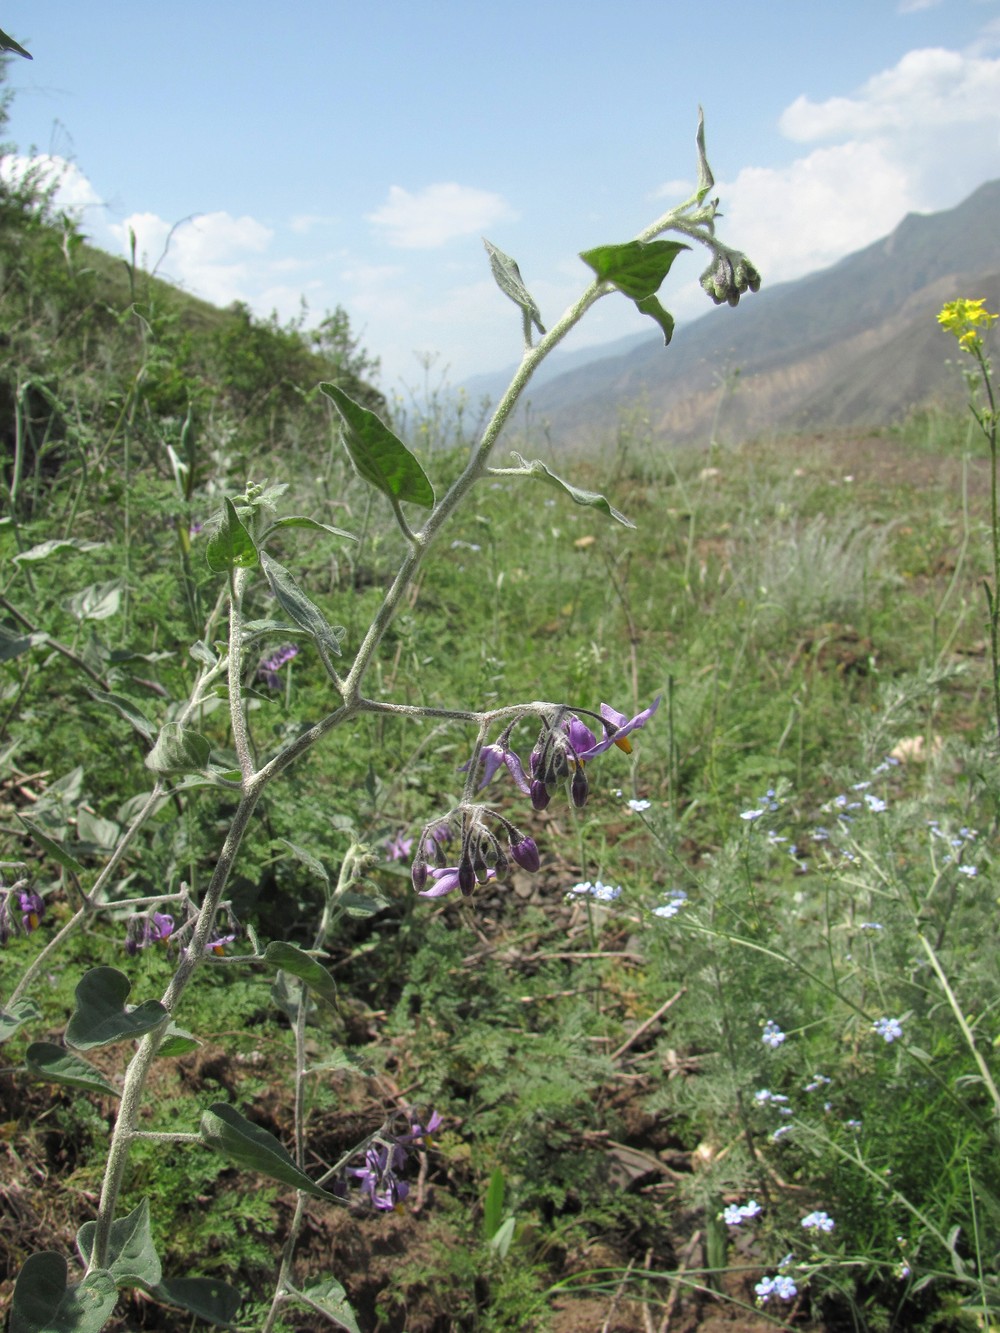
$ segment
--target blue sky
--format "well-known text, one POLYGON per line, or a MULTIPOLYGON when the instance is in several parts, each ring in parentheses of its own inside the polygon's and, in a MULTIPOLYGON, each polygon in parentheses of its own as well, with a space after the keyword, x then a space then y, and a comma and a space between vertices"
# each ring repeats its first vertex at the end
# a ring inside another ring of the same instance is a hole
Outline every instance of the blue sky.
MULTIPOLYGON (((953 207, 985 180, 1000 176, 1000 0, 717 0, 712 6, 661 0, 515 0, 489 5, 472 0, 294 0, 285 6, 233 0, 122 5, 110 0, 2 0, 0 26, 32 51, 33 61, 11 60, 7 82, 15 92, 8 135, 19 158, 35 150, 62 172, 62 201, 80 210, 83 229, 101 247, 124 254, 131 226, 148 266, 218 304, 245 299, 258 313, 294 317, 304 296, 312 323, 341 303, 371 352, 382 358, 382 387, 391 394, 423 382, 422 356, 452 383, 517 362, 520 351, 520 314, 492 283, 481 236, 513 256, 548 325, 588 283, 578 251, 633 236, 692 188, 697 105, 705 108, 709 155, 721 200, 723 240, 747 251, 769 285, 821 268, 891 230, 907 212, 953 207)), ((649 325, 627 300, 612 295, 572 334, 573 349, 642 331, 649 325)), ((696 284, 705 260, 699 254, 679 260, 660 295, 681 321, 713 309, 696 284)))

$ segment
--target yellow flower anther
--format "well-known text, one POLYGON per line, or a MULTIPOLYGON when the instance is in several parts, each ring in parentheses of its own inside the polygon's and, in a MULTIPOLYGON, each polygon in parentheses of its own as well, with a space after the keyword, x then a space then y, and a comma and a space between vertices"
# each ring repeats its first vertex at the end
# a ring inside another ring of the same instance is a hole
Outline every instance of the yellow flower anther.
POLYGON ((631 754, 633 749, 630 740, 628 736, 615 738, 614 744, 626 754, 631 754))

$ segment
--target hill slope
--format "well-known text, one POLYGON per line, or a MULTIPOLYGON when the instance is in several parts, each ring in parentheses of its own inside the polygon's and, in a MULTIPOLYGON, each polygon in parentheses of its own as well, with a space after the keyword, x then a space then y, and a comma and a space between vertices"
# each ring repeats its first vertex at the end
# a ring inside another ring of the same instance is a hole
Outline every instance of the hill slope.
POLYGON ((885 424, 930 401, 959 401, 964 393, 960 378, 945 362, 951 350, 934 321, 942 303, 957 296, 985 297, 994 310, 1000 300, 1000 180, 985 184, 956 208, 932 215, 908 215, 890 235, 823 271, 743 299, 738 309, 721 308, 679 330, 668 350, 654 333, 638 345, 631 339, 619 354, 596 359, 536 387, 531 396, 532 416, 546 421, 554 443, 595 446, 613 430, 623 408, 640 405, 655 435, 681 442, 708 439, 720 398, 722 379, 738 370, 738 392, 726 395, 718 432, 729 440, 767 432, 885 424))

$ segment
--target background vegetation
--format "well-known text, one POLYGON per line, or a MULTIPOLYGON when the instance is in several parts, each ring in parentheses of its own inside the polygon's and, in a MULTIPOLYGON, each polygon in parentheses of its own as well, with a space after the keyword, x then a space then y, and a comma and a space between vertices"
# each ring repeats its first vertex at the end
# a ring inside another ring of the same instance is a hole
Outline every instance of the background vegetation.
MULTIPOLYGON (((626 532, 547 490, 504 480, 480 489, 385 640, 376 686, 395 702, 474 706, 542 697, 633 712, 663 697, 630 762, 615 750, 595 761, 586 810, 559 799, 535 816, 512 787, 496 802, 544 847, 543 870, 464 900, 421 901, 389 845, 456 801, 473 736, 384 716, 361 722, 350 748, 316 748, 269 793, 236 871, 232 929, 307 944, 323 899, 310 856, 333 874, 353 836, 369 844, 383 911, 350 927, 330 953, 340 1006, 315 1015, 310 1038, 330 1062, 309 1109, 318 1168, 334 1161, 396 1108, 436 1109, 445 1119, 401 1213, 374 1216, 312 1203, 302 1264, 341 1278, 364 1330, 679 1329, 711 1316, 828 1328, 990 1328, 999 1317, 1000 1183, 997 1149, 996 771, 984 626, 986 468, 962 422, 929 414, 900 431, 670 451, 635 417, 572 479, 607 494, 638 526, 626 532), (766 1275, 794 1285, 759 1306, 756 1287, 766 1275), (753 1197, 761 1212, 725 1220, 753 1197)), ((89 247, 31 181, 0 190, 0 415, 4 512, 0 533, 0 829, 3 861, 28 861, 48 934, 70 915, 75 873, 26 834, 21 815, 88 872, 100 866, 150 779, 136 735, 102 696, 115 695, 162 724, 198 669, 191 650, 223 586, 204 561, 204 523, 249 480, 289 482, 282 509, 359 533, 352 547, 290 529, 279 558, 355 644, 399 558, 400 535, 376 496, 353 476, 317 382, 332 381, 385 412, 372 359, 337 310, 316 331, 208 307, 89 247)), ((35 1081, 20 1065, 34 1029, 4 1045, 0 1244, 11 1276, 36 1249, 71 1251, 77 1225, 93 1212, 113 1103, 35 1081)), ((155 1127, 192 1129, 208 1101, 237 1101, 274 1134, 288 1138, 293 1038, 263 974, 203 968, 182 1018, 202 1047, 156 1068, 155 1127)), ((175 1270, 222 1276, 249 1293, 239 1326, 258 1327, 294 1191, 266 1183, 249 1195, 222 1160, 183 1144, 145 1153, 123 1202, 150 1196, 158 1250, 175 1270)), ((112 901, 204 885, 228 814, 224 791, 181 784, 129 854, 112 901)), ((143 993, 158 993, 171 967, 162 947, 125 958, 122 916, 110 913, 76 938, 34 993, 50 1039, 63 1033, 79 972, 102 962, 125 968, 143 993)), ((305 639, 274 685, 252 680, 255 736, 283 739, 332 707, 324 674, 305 639)), ((432 401, 395 415, 438 484, 459 470, 471 420, 432 401)), ((140 1296, 121 1304, 117 1329, 173 1329, 175 1317, 140 1296)), ((2 958, 4 992, 37 949, 38 935, 11 937, 2 958)), ((223 758, 232 744, 222 699, 199 722, 223 758)), ((113 1048, 96 1059, 113 1081, 125 1058, 113 1048)), ((270 614, 262 583, 249 613, 270 614)))

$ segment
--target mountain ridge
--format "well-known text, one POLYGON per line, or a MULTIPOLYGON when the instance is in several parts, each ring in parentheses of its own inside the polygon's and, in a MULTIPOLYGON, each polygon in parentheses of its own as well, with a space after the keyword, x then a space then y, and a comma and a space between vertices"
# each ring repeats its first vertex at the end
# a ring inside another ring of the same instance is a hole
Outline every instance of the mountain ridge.
POLYGON ((707 439, 716 425, 731 440, 774 431, 887 425, 932 402, 958 405, 965 394, 960 376, 946 363, 953 346, 945 342, 935 318, 943 303, 958 296, 985 297, 993 310, 1000 299, 1000 179, 985 183, 954 208, 930 214, 907 214, 891 233, 822 270, 743 298, 738 308, 714 310, 678 330, 668 349, 657 334, 635 335, 610 355, 588 355, 583 362, 530 387, 530 414, 536 427, 541 421, 552 444, 594 448, 614 431, 623 411, 640 405, 654 436, 684 443, 707 439))

